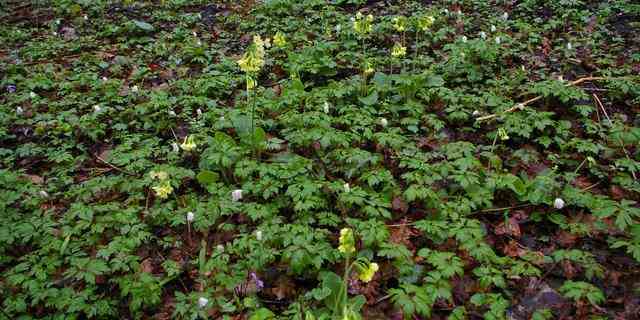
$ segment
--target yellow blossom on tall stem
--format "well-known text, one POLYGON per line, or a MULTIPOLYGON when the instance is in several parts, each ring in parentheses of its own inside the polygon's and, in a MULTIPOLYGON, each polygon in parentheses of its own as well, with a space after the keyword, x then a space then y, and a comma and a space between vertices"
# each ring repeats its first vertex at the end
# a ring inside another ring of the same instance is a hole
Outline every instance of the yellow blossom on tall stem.
MULTIPOLYGON (((237 62, 240 68, 245 74, 246 85, 247 105, 250 101, 250 90, 256 86, 256 80, 259 72, 265 64, 265 47, 269 47, 270 43, 269 39, 264 40, 258 35, 253 36, 253 42, 241 59, 237 62)), ((255 134, 255 102, 254 100, 251 110, 251 122, 252 142, 254 151, 255 153, 255 140, 253 137, 255 134)))
POLYGON ((282 32, 278 31, 273 38, 273 42, 276 47, 281 48, 285 47, 287 43, 284 35, 282 32))
POLYGON ((349 228, 343 228, 340 232, 339 245, 338 250, 343 253, 349 255, 355 252, 355 240, 353 234, 353 230, 349 228))

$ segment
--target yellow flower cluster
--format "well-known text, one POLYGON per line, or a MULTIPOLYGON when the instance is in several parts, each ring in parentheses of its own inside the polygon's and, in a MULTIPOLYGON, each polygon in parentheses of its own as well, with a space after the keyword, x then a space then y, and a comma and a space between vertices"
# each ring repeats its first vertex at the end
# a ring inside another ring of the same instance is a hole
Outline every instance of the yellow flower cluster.
POLYGON ((397 16, 392 19, 394 25, 394 29, 399 32, 403 32, 406 30, 407 22, 407 18, 403 16, 397 16))
POLYGON ((343 253, 347 254, 351 254, 355 252, 355 241, 353 233, 353 230, 349 228, 343 228, 340 232, 339 245, 338 250, 343 253))
POLYGON ((264 64, 265 54, 265 45, 268 45, 269 43, 262 40, 262 39, 259 35, 255 35, 253 39, 253 43, 245 53, 242 58, 237 62, 243 72, 248 73, 257 73, 262 68, 264 64))
POLYGON ((419 18, 418 19, 417 24, 419 29, 424 32, 428 30, 433 24, 435 22, 435 18, 432 16, 423 16, 419 18))
POLYGON ((406 47, 402 46, 400 43, 396 43, 392 49, 391 54, 393 57, 400 58, 405 56, 406 54, 406 47))
POLYGON ((373 262, 374 263, 369 263, 367 267, 362 270, 358 276, 359 279, 364 282, 370 282, 373 278, 375 274, 379 269, 379 267, 377 263, 373 262))
POLYGON ((281 48, 285 47, 287 43, 284 35, 282 32, 278 31, 273 38, 273 41, 274 45, 280 48, 281 48))
POLYGON ((366 61, 364 65, 364 73, 365 75, 369 75, 373 73, 374 73, 375 70, 372 63, 370 61, 366 61))
POLYGON ((151 188, 155 191, 157 197, 164 199, 168 198, 169 195, 173 192, 173 188, 170 183, 168 179, 168 174, 163 171, 155 172, 157 171, 151 171, 150 176, 152 179, 156 179, 160 180, 160 184, 151 188))
POLYGON ((356 15, 355 19, 353 19, 353 26, 356 33, 363 37, 372 32, 372 24, 374 19, 373 15, 370 14, 365 17, 359 11, 356 15))
POLYGON ((192 135, 190 135, 186 137, 183 143, 180 146, 183 150, 189 152, 193 150, 197 147, 196 143, 193 141, 194 139, 192 135))

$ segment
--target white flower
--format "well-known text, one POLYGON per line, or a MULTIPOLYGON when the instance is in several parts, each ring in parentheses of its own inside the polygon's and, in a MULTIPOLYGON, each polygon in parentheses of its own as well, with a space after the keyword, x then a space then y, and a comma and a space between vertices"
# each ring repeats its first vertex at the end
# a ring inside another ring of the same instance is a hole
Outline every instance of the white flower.
POLYGON ((222 244, 218 244, 216 247, 217 250, 221 252, 224 252, 224 246, 222 244))
POLYGON ((501 43, 501 39, 499 36, 495 38, 495 43, 499 45, 501 43))
POLYGON ((341 29, 341 24, 337 24, 335 27, 335 29, 336 33, 340 33, 341 29))
POLYGON ((192 35, 195 37, 197 37, 197 33, 194 31, 193 30, 192 35))
POLYGON ((190 212, 187 212, 186 216, 186 220, 189 222, 193 222, 195 218, 195 216, 193 212, 189 211, 190 212))
POLYGON ((16 109, 16 114, 18 115, 22 115, 24 111, 22 107, 18 106, 16 109))
POLYGON ((218 119, 221 121, 225 121, 225 117, 223 116, 222 116, 218 119))
POLYGON ((342 186, 344 187, 344 191, 347 193, 349 193, 351 190, 349 183, 346 183, 342 186))
POLYGON ((171 110, 168 111, 168 112, 170 116, 176 116, 176 115, 175 111, 171 110))
POLYGON ((202 115, 202 111, 199 107, 196 111, 198 117, 201 117, 202 115))
POLYGON ((131 89, 131 90, 133 93, 137 93, 139 90, 138 86, 136 85, 134 85, 131 89))
POLYGON ((388 124, 388 120, 385 118, 381 118, 380 120, 380 124, 382 127, 386 127, 388 124))
POLYGON ((263 234, 261 230, 257 230, 259 231, 256 231, 256 238, 258 241, 262 241, 263 234))
POLYGON ((445 14, 448 14, 449 12, 450 11, 446 8, 443 10, 445 14))
POLYGON ((198 306, 201 308, 205 308, 207 305, 209 301, 208 299, 204 297, 200 297, 198 300, 198 306))
POLYGON ((93 108, 96 113, 100 112, 102 110, 100 106, 101 105, 94 105, 93 108))
POLYGON ((490 29, 492 33, 493 32, 497 32, 495 31, 497 30, 495 25, 491 25, 490 29))
POLYGON ((104 82, 108 81, 108 78, 105 76, 103 76, 102 79, 104 82))
POLYGON ((180 149, 178 144, 175 142, 174 141, 171 145, 171 146, 173 150, 173 152, 177 152, 175 153, 179 152, 180 149))
POLYGON ((467 38, 466 36, 462 36, 462 38, 461 38, 463 43, 466 43, 468 39, 467 38))
POLYGON ((480 36, 483 40, 486 39, 487 35, 484 31, 483 31, 479 33, 480 36))
POLYGON ((461 10, 459 10, 455 13, 458 15, 462 15, 462 14, 461 10))
POLYGON ((568 50, 572 50, 572 46, 571 42, 567 42, 567 48, 568 50))
POLYGON ((39 193, 42 197, 47 198, 49 197, 49 193, 48 195, 47 191, 43 190, 42 189, 39 193))
POLYGON ((233 190, 231 196, 232 194, 232 201, 236 202, 242 199, 243 195, 242 194, 243 190, 241 189, 235 189, 237 190, 233 190))
POLYGON ((564 200, 560 198, 556 198, 554 201, 554 208, 558 209, 562 209, 565 205, 565 201, 564 200))
POLYGON ((55 36, 59 35, 58 34, 58 33, 54 31, 53 34, 55 36))
POLYGON ((506 11, 504 14, 503 12, 502 19, 506 21, 507 19, 508 21, 509 15, 506 11))
POLYGON ((88 16, 85 14, 83 17, 85 21, 88 21, 88 16))
POLYGON ((30 97, 31 98, 33 99, 36 98, 37 95, 33 91, 29 93, 30 97))
POLYGON ((202 44, 201 40, 197 40, 197 46, 201 46, 202 44))
POLYGON ((481 114, 480 111, 476 110, 474 110, 472 114, 473 117, 477 117, 481 114))
POLYGON ((324 103, 324 107, 323 108, 324 112, 328 114, 329 112, 330 107, 329 103, 325 101, 324 103))

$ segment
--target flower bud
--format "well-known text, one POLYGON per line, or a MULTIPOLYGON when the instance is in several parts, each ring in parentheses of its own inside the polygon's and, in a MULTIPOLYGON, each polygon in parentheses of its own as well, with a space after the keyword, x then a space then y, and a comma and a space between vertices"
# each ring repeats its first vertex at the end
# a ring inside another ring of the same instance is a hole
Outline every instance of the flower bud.
POLYGON ((207 305, 209 301, 208 299, 204 297, 200 297, 198 300, 198 306, 201 308, 205 308, 207 305))
POLYGON ((558 210, 562 209, 565 205, 565 201, 564 200, 560 198, 556 198, 554 201, 554 208, 558 209, 558 210))
POLYGON ((233 190, 231 196, 232 194, 232 201, 236 202, 241 200, 243 197, 242 192, 243 194, 243 190, 241 189, 235 189, 237 190, 233 190))
POLYGON ((189 211, 190 212, 187 212, 186 216, 186 220, 189 222, 193 222, 195 218, 195 216, 193 212, 189 211))

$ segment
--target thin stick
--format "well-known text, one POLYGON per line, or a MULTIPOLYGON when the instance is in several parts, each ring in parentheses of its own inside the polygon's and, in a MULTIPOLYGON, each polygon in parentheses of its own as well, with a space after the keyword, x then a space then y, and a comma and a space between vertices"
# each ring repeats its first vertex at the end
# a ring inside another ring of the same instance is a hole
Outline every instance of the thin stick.
POLYGON ((95 153, 94 156, 94 157, 101 162, 106 165, 120 172, 124 173, 128 175, 134 176, 138 176, 138 175, 128 172, 108 162, 95 153))
MULTIPOLYGON (((614 124, 613 123, 602 103, 598 97, 594 92, 592 95, 603 112, 610 124, 614 124)), ((618 137, 621 147, 626 157, 630 162, 631 160, 629 154, 624 145, 624 142, 621 137, 618 137)), ((631 173, 634 180, 637 180, 636 174, 634 169, 631 169, 631 173)))
MULTIPOLYGON (((504 114, 524 109, 524 107, 543 98, 543 96, 541 95, 525 101, 521 103, 516 104, 516 105, 500 113, 493 114, 477 118, 476 121, 479 122, 489 120, 497 117, 504 114)), ((564 86, 575 86, 583 82, 589 81, 604 80, 608 78, 602 77, 584 77, 586 78, 581 78, 567 84, 564 86)))

